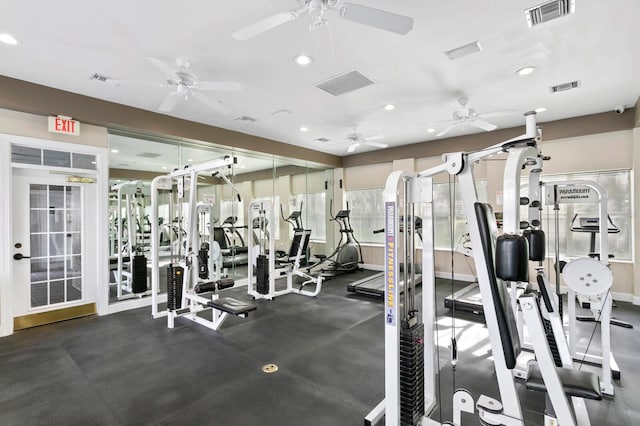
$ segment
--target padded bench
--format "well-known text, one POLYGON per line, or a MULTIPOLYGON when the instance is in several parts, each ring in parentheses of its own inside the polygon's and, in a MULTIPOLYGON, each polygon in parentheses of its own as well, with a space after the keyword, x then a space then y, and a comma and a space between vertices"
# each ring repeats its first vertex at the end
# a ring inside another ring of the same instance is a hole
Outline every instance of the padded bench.
POLYGON ((244 302, 230 297, 224 297, 215 300, 209 301, 206 305, 212 308, 235 316, 244 315, 248 313, 257 309, 256 304, 244 302))
MULTIPOLYGON (((602 395, 600 385, 599 378, 596 374, 589 372, 566 368, 556 367, 557 372, 563 388, 567 396, 596 400, 602 400, 602 395)), ((537 391, 546 392, 544 381, 539 367, 536 361, 530 361, 528 367, 528 373, 525 383, 527 389, 537 391)))

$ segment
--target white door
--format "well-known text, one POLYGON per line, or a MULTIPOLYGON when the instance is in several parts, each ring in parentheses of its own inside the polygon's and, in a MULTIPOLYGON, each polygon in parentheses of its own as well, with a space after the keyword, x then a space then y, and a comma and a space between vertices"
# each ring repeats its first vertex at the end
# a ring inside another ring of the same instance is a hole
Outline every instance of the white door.
POLYGON ((96 184, 67 183, 65 175, 41 170, 13 168, 12 213, 11 217, 12 233, 13 272, 12 281, 12 315, 16 324, 16 318, 82 305, 96 303, 96 262, 98 246, 97 241, 98 231, 95 225, 95 218, 99 215, 96 184))

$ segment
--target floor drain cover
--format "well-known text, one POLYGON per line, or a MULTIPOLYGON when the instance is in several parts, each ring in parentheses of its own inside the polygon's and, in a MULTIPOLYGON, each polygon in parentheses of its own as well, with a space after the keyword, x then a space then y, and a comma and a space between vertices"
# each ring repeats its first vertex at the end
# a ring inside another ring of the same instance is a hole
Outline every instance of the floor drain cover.
POLYGON ((274 373, 278 371, 278 366, 274 364, 267 364, 262 367, 262 371, 265 373, 269 374, 274 373))

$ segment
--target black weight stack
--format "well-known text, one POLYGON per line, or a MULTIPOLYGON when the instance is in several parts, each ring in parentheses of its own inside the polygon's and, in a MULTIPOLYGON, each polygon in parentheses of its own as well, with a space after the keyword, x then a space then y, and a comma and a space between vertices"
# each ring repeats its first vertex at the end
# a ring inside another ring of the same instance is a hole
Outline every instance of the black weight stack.
POLYGON ((167 268, 167 307, 170 312, 181 308, 182 288, 182 281, 184 270, 182 267, 170 265, 167 268))
POLYGON ((132 292, 135 294, 143 293, 147 291, 147 258, 143 255, 135 255, 133 259, 132 272, 132 292))
POLYGON ((402 426, 415 426, 420 424, 420 421, 424 414, 424 326, 421 322, 409 328, 403 328, 400 332, 400 417, 402 426))
POLYGON ((256 262, 256 289, 259 294, 268 294, 269 290, 269 268, 268 257, 265 255, 258 255, 256 262))
POLYGON ((199 278, 204 279, 208 279, 209 275, 208 264, 208 260, 209 256, 208 253, 208 249, 202 248, 198 252, 199 274, 199 278))

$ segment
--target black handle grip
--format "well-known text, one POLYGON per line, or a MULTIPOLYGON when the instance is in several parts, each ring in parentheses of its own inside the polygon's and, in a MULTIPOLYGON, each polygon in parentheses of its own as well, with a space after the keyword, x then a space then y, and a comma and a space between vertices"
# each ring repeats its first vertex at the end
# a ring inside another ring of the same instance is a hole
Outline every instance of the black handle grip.
POLYGON ((24 255, 20 253, 15 253, 13 257, 15 260, 19 260, 27 258, 30 258, 30 256, 24 256, 24 255))
POLYGON ((385 230, 384 228, 380 228, 382 229, 373 230, 373 234, 383 233, 385 230))

